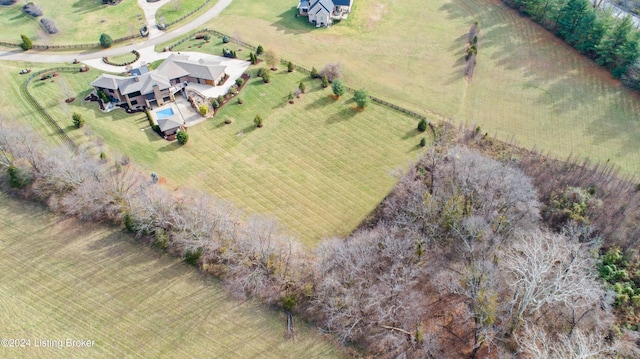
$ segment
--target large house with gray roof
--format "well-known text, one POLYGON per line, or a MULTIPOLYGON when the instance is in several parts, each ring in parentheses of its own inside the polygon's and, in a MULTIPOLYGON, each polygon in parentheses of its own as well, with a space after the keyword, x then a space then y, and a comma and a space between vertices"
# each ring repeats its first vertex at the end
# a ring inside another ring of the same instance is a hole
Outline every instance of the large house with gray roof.
POLYGON ((315 23, 317 27, 326 27, 332 25, 334 20, 341 20, 347 18, 351 11, 353 0, 300 0, 298 7, 300 15, 308 17, 310 23, 315 23))
POLYGON ((187 55, 172 54, 155 70, 149 71, 144 67, 130 71, 131 76, 126 77, 107 74, 103 74, 90 84, 98 91, 102 91, 117 105, 127 105, 130 109, 152 108, 152 105, 161 106, 168 102, 175 102, 175 95, 190 83, 194 83, 213 86, 221 85, 227 77, 225 72, 226 66, 220 65, 220 61, 215 60, 211 61, 204 60, 192 61, 187 55))

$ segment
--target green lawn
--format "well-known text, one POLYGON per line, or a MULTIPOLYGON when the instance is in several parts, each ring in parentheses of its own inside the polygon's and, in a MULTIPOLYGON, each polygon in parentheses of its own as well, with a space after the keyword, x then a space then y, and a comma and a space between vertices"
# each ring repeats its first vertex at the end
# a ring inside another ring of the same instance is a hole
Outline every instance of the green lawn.
POLYGON ((627 174, 640 175, 640 96, 624 88, 605 71, 577 53, 545 30, 506 7, 499 0, 443 0, 437 1, 407 0, 400 2, 389 0, 355 0, 353 14, 346 20, 327 29, 316 29, 302 17, 296 18, 295 2, 260 0, 234 0, 230 7, 206 26, 231 34, 238 32, 245 41, 275 49, 281 56, 307 67, 320 67, 329 62, 341 62, 345 67, 345 82, 353 87, 365 87, 376 95, 425 114, 434 114, 473 126, 480 125, 482 130, 505 140, 511 139, 528 148, 535 147, 558 157, 564 157, 572 154, 618 165, 627 174), (480 24, 478 63, 472 83, 466 83, 463 78, 463 56, 466 34, 472 22, 477 20, 480 24))
POLYGON ((101 33, 107 33, 114 39, 138 33, 139 29, 144 25, 143 11, 139 8, 136 0, 124 0, 116 6, 103 5, 101 0, 78 1, 74 0, 45 1, 34 2, 42 8, 44 13, 42 17, 34 18, 23 12, 22 7, 26 3, 21 1, 9 7, 0 6, 0 34, 0 41, 6 41, 19 43, 21 33, 31 38, 34 44, 61 45, 79 43, 97 43, 101 33), (40 18, 49 18, 54 20, 60 32, 54 35, 46 35, 40 24, 40 18))
POLYGON ((109 61, 112 63, 121 64, 128 62, 135 61, 136 59, 136 55, 131 52, 120 55, 114 56, 109 57, 109 61))
POLYGON ((191 13, 204 4, 202 9, 183 20, 177 23, 172 25, 172 27, 178 27, 187 21, 192 17, 197 17, 212 7, 217 3, 217 0, 211 0, 205 3, 205 0, 171 0, 170 2, 164 5, 157 11, 156 16, 157 21, 162 15, 167 25, 191 13))
POLYGON ((104 140, 111 149, 127 155, 149 172, 154 171, 166 178, 168 186, 200 189, 230 201, 249 212, 275 216, 284 227, 310 246, 322 237, 348 234, 375 208, 396 183, 395 171, 405 167, 422 152, 417 145, 423 135, 432 140, 428 131, 421 135, 416 131, 417 120, 385 107, 373 104, 363 112, 357 111, 350 94, 336 101, 328 89, 322 89, 318 80, 312 82, 307 75, 298 72, 288 73, 282 70, 274 75, 271 84, 264 84, 260 78, 252 78, 240 94, 246 103, 239 106, 235 101, 224 106, 214 118, 191 128, 189 143, 185 146, 163 140, 150 129, 145 114, 129 115, 119 110, 103 115, 94 104, 78 100, 68 105, 64 103, 60 83, 65 81, 79 92, 78 99, 90 91, 89 83, 98 76, 98 72, 63 74, 52 81, 34 81, 31 86, 33 92, 75 140, 84 141, 87 129, 104 140), (293 105, 287 103, 286 96, 298 87, 299 81, 306 81, 307 93, 293 105), (86 120, 87 127, 79 130, 72 128, 70 117, 73 112, 80 112, 86 120), (252 121, 257 113, 265 119, 265 128, 256 129, 252 121), (223 124, 226 119, 234 121, 229 125, 223 124))
POLYGON ((301 321, 296 322, 296 340, 285 339, 286 316, 249 301, 241 302, 230 297, 219 282, 198 275, 193 268, 134 241, 131 236, 111 227, 56 217, 40 206, 13 199, 0 192, 0 248, 3 254, 0 261, 0 337, 5 338, 23 338, 31 340, 29 348, 0 348, 0 358, 206 358, 335 358, 343 355, 324 336, 301 321), (35 347, 35 340, 64 340, 68 339, 95 340, 94 346, 89 348, 55 348, 35 347))

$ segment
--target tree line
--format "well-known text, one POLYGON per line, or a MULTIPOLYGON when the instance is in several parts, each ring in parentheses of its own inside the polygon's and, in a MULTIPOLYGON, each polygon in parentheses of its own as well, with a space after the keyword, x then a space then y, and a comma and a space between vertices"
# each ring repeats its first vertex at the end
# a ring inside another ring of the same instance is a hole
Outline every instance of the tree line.
POLYGON ((636 28, 630 16, 620 19, 615 18, 610 10, 599 9, 599 2, 586 0, 503 0, 506 4, 531 17, 531 19, 540 24, 561 38, 580 52, 606 68, 617 78, 622 78, 625 83, 634 88, 640 88, 640 50, 638 43, 640 32, 636 28))
POLYGON ((376 357, 481 357, 493 352, 501 356, 564 357, 578 353, 587 357, 605 357, 620 352, 613 330, 612 297, 597 276, 595 256, 601 242, 574 229, 586 225, 569 217, 555 229, 546 225, 545 204, 540 202, 535 179, 518 168, 495 160, 465 146, 437 145, 399 179, 399 183, 377 210, 374 218, 348 237, 323 240, 312 252, 302 249, 296 240, 284 234, 272 220, 247 216, 231 204, 195 191, 168 189, 159 184, 157 174, 144 175, 125 157, 105 154, 99 143, 82 147, 76 154, 63 147, 50 148, 29 130, 0 121, 0 164, 4 169, 4 186, 24 197, 44 203, 54 211, 83 220, 105 222, 125 227, 145 242, 180 257, 207 273, 220 277, 235 296, 255 298, 302 316, 333 334, 342 342, 354 344, 376 357))

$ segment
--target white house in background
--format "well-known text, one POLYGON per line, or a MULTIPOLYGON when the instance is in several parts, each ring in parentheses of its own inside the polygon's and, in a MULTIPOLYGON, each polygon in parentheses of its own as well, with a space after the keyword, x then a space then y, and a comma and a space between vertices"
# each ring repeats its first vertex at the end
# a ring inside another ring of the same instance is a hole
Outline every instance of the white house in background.
POLYGON ((310 23, 315 23, 317 27, 326 27, 331 25, 334 20, 339 20, 346 19, 351 11, 353 0, 300 0, 298 7, 300 15, 308 17, 310 23))

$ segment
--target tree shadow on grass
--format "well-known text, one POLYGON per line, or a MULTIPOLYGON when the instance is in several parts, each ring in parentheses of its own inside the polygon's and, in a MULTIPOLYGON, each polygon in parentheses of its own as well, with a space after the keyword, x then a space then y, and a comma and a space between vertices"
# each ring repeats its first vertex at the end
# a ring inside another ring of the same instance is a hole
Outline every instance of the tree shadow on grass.
POLYGON ((338 123, 349 120, 361 112, 355 107, 348 106, 344 108, 344 109, 337 113, 329 117, 326 122, 329 125, 338 123))
POLYGON ((335 102, 335 100, 332 95, 327 95, 329 96, 322 96, 312 103, 306 105, 305 108, 307 110, 313 110, 321 108, 326 106, 335 102))
POLYGON ((236 133, 236 136, 241 137, 251 133, 257 129, 257 127, 256 126, 252 124, 253 125, 249 125, 244 128, 236 133))
POLYGON ((175 141, 174 141, 168 145, 165 146, 159 149, 160 152, 168 152, 173 151, 178 149, 182 146, 177 140, 175 141))
POLYGON ((29 17, 27 18, 32 18, 31 16, 23 12, 22 13, 9 19, 10 21, 22 19, 29 17))
POLYGON ((147 137, 149 141, 154 142, 156 142, 160 140, 164 140, 161 136, 152 129, 150 128, 144 128, 143 131, 147 137))
POLYGON ((416 136, 424 133, 425 132, 420 132, 417 128, 413 128, 413 129, 407 132, 402 138, 404 140, 406 140, 412 138, 416 136))
POLYGON ((84 13, 93 12, 99 10, 104 6, 119 6, 117 5, 102 5, 101 2, 91 1, 80 0, 75 3, 71 6, 75 9, 74 13, 84 13))
POLYGON ((286 34, 300 34, 307 33, 314 29, 315 25, 308 22, 308 18, 303 16, 297 16, 299 13, 297 7, 294 6, 279 15, 278 16, 279 20, 271 24, 276 27, 278 31, 282 31, 286 34))

